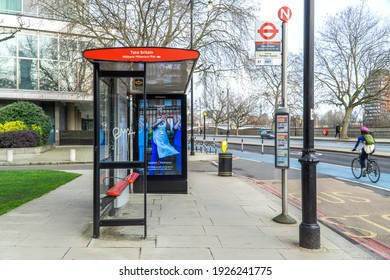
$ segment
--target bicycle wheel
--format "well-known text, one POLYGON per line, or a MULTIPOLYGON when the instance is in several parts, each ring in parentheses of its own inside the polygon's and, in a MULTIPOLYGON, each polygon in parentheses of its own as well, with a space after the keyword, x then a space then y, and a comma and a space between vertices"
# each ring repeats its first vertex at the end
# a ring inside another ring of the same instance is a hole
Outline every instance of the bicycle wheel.
POLYGON ((351 166, 353 176, 358 179, 362 176, 362 171, 359 159, 358 158, 354 158, 352 161, 351 166))
POLYGON ((368 160, 368 163, 367 174, 370 180, 374 183, 378 182, 380 178, 380 170, 379 165, 375 162, 377 161, 372 160, 368 160))

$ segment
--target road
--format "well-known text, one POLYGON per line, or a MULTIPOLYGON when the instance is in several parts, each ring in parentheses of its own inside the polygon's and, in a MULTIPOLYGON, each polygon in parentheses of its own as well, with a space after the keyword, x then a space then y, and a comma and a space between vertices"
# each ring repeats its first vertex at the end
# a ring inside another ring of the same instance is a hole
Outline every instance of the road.
MULTIPOLYGON (((342 235, 358 243, 386 259, 390 259, 390 192, 388 159, 384 161, 381 180, 375 184, 371 183, 368 178, 355 179, 351 174, 350 163, 353 155, 339 154, 332 152, 320 151, 318 155, 320 162, 317 166, 317 199, 318 221, 338 232, 342 235), (346 162, 336 165, 332 163, 346 162)), ((266 189, 276 195, 281 196, 281 171, 274 168, 274 149, 270 147, 264 148, 264 154, 260 153, 258 146, 247 146, 244 152, 241 152, 241 145, 229 144, 230 152, 234 155, 233 168, 234 174, 250 178, 261 187, 266 189)), ((300 155, 300 150, 292 149, 290 163, 291 167, 288 172, 288 202, 298 208, 301 208, 301 179, 300 164, 297 159, 300 155)))

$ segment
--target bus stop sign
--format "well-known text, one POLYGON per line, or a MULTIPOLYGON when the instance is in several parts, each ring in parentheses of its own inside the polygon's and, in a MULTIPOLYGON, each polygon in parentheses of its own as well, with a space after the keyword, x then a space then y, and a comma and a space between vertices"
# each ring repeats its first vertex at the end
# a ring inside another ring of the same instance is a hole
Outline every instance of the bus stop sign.
POLYGON ((291 18, 292 14, 292 12, 290 8, 285 6, 284 6, 279 9, 278 14, 279 19, 285 23, 287 23, 287 21, 291 18))

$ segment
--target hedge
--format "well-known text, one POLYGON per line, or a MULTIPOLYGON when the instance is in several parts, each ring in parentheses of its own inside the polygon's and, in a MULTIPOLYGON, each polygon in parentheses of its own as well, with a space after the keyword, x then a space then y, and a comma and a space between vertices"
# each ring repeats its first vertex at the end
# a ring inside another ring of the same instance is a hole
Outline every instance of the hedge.
POLYGON ((3 123, 15 121, 22 121, 29 129, 37 131, 37 127, 39 127, 39 130, 42 129, 42 133, 41 144, 43 145, 47 143, 51 128, 50 119, 45 113, 42 108, 30 102, 19 101, 5 106, 0 109, 0 123, 3 123))
POLYGON ((31 130, 14 130, 16 131, 2 132, 0 134, 0 148, 19 148, 34 147, 38 146, 38 145, 40 141, 40 136, 35 132, 31 130))

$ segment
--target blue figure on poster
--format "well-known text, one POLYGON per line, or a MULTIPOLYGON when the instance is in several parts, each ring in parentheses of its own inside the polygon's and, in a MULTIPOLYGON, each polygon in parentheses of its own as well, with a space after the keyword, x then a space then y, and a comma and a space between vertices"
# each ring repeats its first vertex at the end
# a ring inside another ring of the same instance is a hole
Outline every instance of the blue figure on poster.
POLYGON ((148 173, 151 175, 155 175, 155 173, 158 169, 160 176, 165 174, 164 162, 166 157, 178 154, 179 153, 169 142, 167 131, 171 129, 170 124, 166 120, 166 116, 159 115, 156 122, 152 124, 153 133, 152 142, 152 153, 149 168, 150 172, 148 173))

